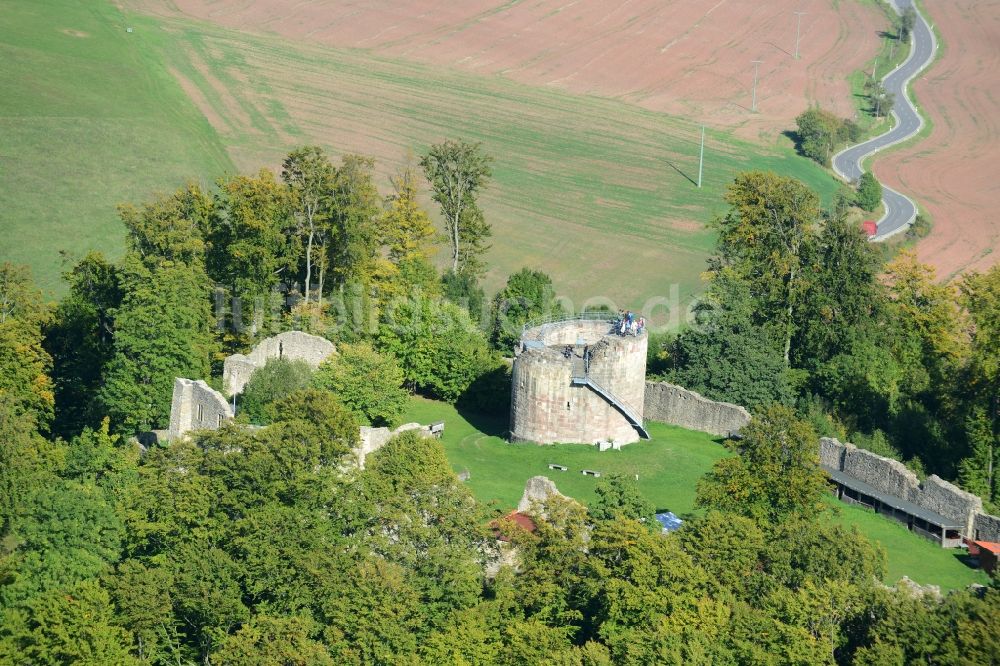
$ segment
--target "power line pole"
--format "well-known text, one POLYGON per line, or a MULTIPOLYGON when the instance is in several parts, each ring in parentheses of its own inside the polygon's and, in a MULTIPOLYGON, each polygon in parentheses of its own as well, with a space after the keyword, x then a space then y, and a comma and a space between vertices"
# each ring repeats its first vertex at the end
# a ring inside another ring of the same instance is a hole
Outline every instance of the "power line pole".
POLYGON ((795 42, 795 53, 794 58, 799 60, 799 49, 800 37, 801 17, 808 12, 800 11, 793 12, 797 17, 796 41, 795 42))
POLYGON ((698 181, 697 185, 699 189, 702 185, 704 154, 705 132, 705 127, 706 126, 702 125, 701 132, 701 142, 700 155, 699 166, 698 181))
POLYGON ((876 55, 876 57, 873 64, 873 69, 871 77, 873 81, 875 81, 877 65, 878 58, 876 55))
POLYGON ((758 72, 759 66, 764 61, 760 60, 755 60, 751 62, 754 64, 755 71, 754 72, 754 78, 752 98, 752 106, 751 111, 755 113, 756 111, 756 102, 757 98, 756 94, 756 90, 758 79, 758 72))

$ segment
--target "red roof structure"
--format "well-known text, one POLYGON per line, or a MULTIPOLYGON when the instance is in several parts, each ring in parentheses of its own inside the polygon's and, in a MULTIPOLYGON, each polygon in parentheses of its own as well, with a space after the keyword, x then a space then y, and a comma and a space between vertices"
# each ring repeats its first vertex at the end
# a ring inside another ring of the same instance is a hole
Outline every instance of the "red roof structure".
POLYGON ((980 567, 988 573, 992 573, 996 570, 1000 556, 1000 543, 974 540, 968 540, 967 543, 970 556, 978 559, 980 567))
POLYGON ((877 233, 877 223, 872 220, 867 220, 862 223, 861 228, 869 237, 874 237, 877 233))
MULTIPOLYGON (((503 519, 511 521, 519 528, 527 532, 532 533, 536 531, 537 526, 531 517, 515 510, 506 515, 503 519)), ((490 525, 493 529, 495 537, 501 541, 509 542, 510 538, 502 534, 499 528, 499 521, 493 521, 490 525)))

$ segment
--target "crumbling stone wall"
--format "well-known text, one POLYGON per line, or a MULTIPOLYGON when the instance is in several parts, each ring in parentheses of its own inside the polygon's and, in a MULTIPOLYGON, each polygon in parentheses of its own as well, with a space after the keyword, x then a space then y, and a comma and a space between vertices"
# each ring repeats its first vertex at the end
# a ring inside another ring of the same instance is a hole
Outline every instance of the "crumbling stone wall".
POLYGON ((841 471, 872 486, 882 492, 916 503, 916 497, 920 483, 916 475, 901 462, 874 454, 846 443, 841 471))
POLYGON ((821 465, 840 471, 871 486, 880 492, 905 500, 952 520, 961 525, 965 536, 974 537, 976 528, 1000 539, 1000 519, 982 513, 982 500, 977 496, 963 490, 935 475, 930 476, 921 483, 915 474, 898 461, 877 455, 848 443, 842 443, 832 438, 821 438, 819 445, 821 465))
POLYGON ((846 446, 836 439, 827 437, 820 438, 820 464, 826 467, 838 470, 843 470, 843 463, 846 446))
POLYGON ((266 364, 267 360, 274 358, 283 358, 291 360, 303 360, 315 369, 327 358, 335 352, 334 344, 324 338, 299 331, 288 331, 261 341, 248 355, 236 354, 227 357, 224 362, 223 384, 228 395, 240 393, 255 371, 266 364))
POLYGON ((721 436, 726 436, 739 430, 751 420, 751 415, 744 407, 730 403, 710 400, 693 391, 665 382, 646 382, 645 391, 645 415, 649 419, 721 436))
POLYGON ((969 535, 973 534, 974 515, 982 511, 982 501, 978 496, 962 490, 951 483, 932 474, 920 484, 919 491, 915 499, 911 501, 938 514, 951 519, 962 525, 964 534, 969 535))
POLYGON ((1000 517, 995 516, 983 513, 978 513, 974 516, 972 538, 983 541, 1000 542, 1000 517))
POLYGON ((367 456, 383 447, 393 437, 406 431, 415 430, 423 437, 433 437, 430 426, 417 423, 406 423, 393 430, 385 427, 378 427, 360 426, 360 441, 359 446, 352 450, 357 460, 357 464, 360 469, 364 469, 365 460, 367 456))
POLYGON ((173 440, 178 439, 191 430, 216 429, 233 418, 233 410, 224 396, 207 385, 204 381, 176 378, 173 391, 168 439, 173 440))

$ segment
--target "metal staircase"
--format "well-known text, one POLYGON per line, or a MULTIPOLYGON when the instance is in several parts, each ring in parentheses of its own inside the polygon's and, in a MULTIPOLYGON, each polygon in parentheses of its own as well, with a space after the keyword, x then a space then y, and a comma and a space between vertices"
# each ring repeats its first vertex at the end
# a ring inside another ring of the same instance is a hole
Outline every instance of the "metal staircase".
POLYGON ((643 439, 651 439, 643 424, 641 419, 625 402, 596 382, 589 376, 584 359, 575 357, 571 384, 578 386, 586 386, 599 395, 620 412, 643 439))

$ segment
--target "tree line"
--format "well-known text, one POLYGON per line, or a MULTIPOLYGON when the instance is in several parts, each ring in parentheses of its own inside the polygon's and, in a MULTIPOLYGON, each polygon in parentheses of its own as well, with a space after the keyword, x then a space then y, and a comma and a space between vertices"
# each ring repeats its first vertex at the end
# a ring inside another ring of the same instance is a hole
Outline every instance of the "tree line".
POLYGON ((795 407, 823 435, 845 438, 877 453, 903 460, 920 474, 934 472, 981 496, 995 511, 998 494, 994 458, 1000 445, 1000 349, 1000 268, 968 274, 953 282, 939 282, 932 267, 919 263, 912 253, 903 251, 888 263, 858 228, 834 212, 821 210, 818 197, 799 181, 770 173, 754 172, 739 175, 725 194, 731 209, 713 223, 719 238, 709 264, 707 291, 695 311, 695 325, 659 346, 653 370, 688 388, 756 410, 776 403, 795 407))

